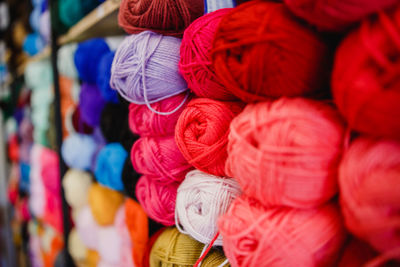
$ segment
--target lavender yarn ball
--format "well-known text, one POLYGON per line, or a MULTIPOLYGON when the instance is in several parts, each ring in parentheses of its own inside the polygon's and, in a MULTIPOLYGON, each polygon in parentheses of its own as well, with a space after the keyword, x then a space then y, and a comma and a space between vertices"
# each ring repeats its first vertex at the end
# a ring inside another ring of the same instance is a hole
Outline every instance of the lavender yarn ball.
POLYGON ((40 31, 40 34, 47 44, 48 43, 50 42, 51 35, 51 31, 50 26, 51 28, 50 21, 50 14, 49 10, 46 10, 45 12, 41 14, 39 22, 40 26, 39 33, 40 31))
POLYGON ((180 49, 181 39, 169 36, 165 36, 149 31, 145 31, 139 34, 127 36, 118 48, 112 64, 110 85, 114 89, 118 91, 121 96, 130 102, 138 104, 150 104, 183 92, 187 90, 187 84, 180 74, 178 68, 178 64, 180 56, 180 49))
POLYGON ((89 170, 91 166, 94 156, 96 152, 97 146, 95 139, 91 135, 78 134, 74 134, 67 137, 64 141, 62 145, 61 150, 62 156, 65 162, 69 167, 78 169, 83 170, 89 170))
POLYGON ((98 126, 100 122, 101 113, 106 103, 102 97, 100 91, 96 85, 89 84, 84 82, 81 86, 80 97, 80 102, 79 106, 81 114, 83 121, 87 123, 89 126, 94 127, 98 126))

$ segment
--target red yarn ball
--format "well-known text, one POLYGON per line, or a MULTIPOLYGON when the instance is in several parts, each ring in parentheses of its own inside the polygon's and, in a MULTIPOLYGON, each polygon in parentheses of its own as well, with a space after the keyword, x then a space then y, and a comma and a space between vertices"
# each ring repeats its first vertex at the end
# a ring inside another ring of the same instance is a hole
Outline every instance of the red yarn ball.
POLYGON ((379 255, 372 249, 372 248, 365 243, 357 239, 353 238, 346 246, 340 260, 338 264, 338 267, 348 267, 365 266, 365 264, 374 258, 379 255))
POLYGON ((131 151, 131 158, 132 164, 135 170, 140 173, 157 177, 159 183, 164 183, 179 182, 183 180, 187 172, 193 168, 191 166, 182 155, 177 146, 173 136, 166 136, 164 137, 140 137, 134 144, 131 151))
MULTIPOLYGON (((145 105, 140 105, 132 103, 129 107, 129 125, 132 132, 138 134, 142 136, 158 136, 173 135, 175 131, 175 127, 178 119, 184 108, 188 102, 187 100, 178 110, 173 113, 169 115, 161 115, 156 113, 151 110, 145 105)), ((161 112, 168 112, 173 110, 177 108, 184 100, 186 96, 186 93, 182 93, 168 98, 155 103, 151 104, 151 107, 155 110, 161 112)))
POLYGON ((376 140, 371 138, 361 137, 353 142, 344 156, 340 166, 339 174, 341 206, 347 228, 355 235, 371 244, 373 247, 382 252, 386 252, 400 247, 399 223, 400 219, 400 142, 388 140, 376 140))
POLYGON ((244 193, 257 199, 265 205, 282 205, 300 208, 309 208, 319 206, 334 196, 338 190, 337 181, 338 167, 344 144, 345 128, 337 111, 331 106, 322 102, 300 98, 291 99, 282 98, 278 100, 248 105, 241 114, 232 121, 230 130, 226 168, 227 175, 237 179, 242 188, 244 193))
POLYGON ((185 30, 180 49, 180 56, 179 68, 182 75, 188 84, 188 86, 197 96, 210 98, 220 100, 236 100, 235 96, 223 86, 216 76, 214 69, 211 63, 211 53, 214 36, 220 21, 231 9, 227 8, 215 11, 201 17, 196 20, 185 30))
POLYGON ((327 46, 317 34, 298 21, 282 3, 258 0, 254 0, 236 7, 221 20, 215 36, 212 59, 217 77, 228 90, 241 99, 246 102, 262 101, 283 96, 308 96, 315 95, 320 89, 324 88, 329 74, 330 62, 330 54, 327 46))
POLYGON ((239 102, 223 102, 206 98, 199 98, 191 101, 183 111, 176 126, 175 137, 176 143, 183 156, 196 168, 205 172, 218 176, 225 176, 225 162, 227 158, 227 146, 229 130, 229 126, 233 118, 243 110, 243 104, 239 102))
POLYGON ((181 36, 183 32, 189 25, 193 21, 197 18, 203 15, 204 9, 204 5, 203 0, 121 0, 118 18, 119 25, 129 34, 139 33, 148 30, 154 31, 164 35, 181 36))
POLYGON ((166 226, 171 226, 175 224, 175 203, 176 199, 177 191, 179 184, 177 183, 162 184, 156 181, 160 178, 143 175, 139 180, 136 186, 136 195, 139 202, 149 217, 154 220, 166 226))
POLYGON ((338 49, 336 54, 332 79, 332 86, 334 99, 340 111, 346 119, 350 127, 355 130, 372 135, 400 139, 400 110, 399 106, 400 100, 400 70, 399 66, 400 60, 399 40, 400 32, 400 8, 397 8, 394 13, 389 14, 381 13, 377 18, 364 21, 360 27, 346 37, 338 49))
POLYGON ((279 207, 265 207, 255 200, 243 195, 232 203, 228 212, 220 217, 218 225, 223 239, 223 249, 232 266, 268 266, 272 267, 291 266, 313 267, 318 266, 333 266, 338 258, 340 249, 346 236, 339 211, 335 205, 328 204, 315 209, 308 209, 304 210, 279 207))
POLYGON ((391 6, 398 2, 398 0, 332 0, 328 1, 316 0, 284 0, 288 7, 298 16, 304 19, 321 30, 334 31, 343 31, 353 24, 361 20, 365 17, 370 14, 391 6))

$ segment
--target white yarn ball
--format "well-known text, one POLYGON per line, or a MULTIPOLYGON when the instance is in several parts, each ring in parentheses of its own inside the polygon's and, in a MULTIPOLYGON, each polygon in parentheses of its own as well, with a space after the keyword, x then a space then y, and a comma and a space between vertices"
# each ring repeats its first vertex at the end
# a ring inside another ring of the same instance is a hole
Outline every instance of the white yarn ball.
POLYGON ((62 183, 64 190, 67 203, 74 209, 78 209, 88 204, 88 191, 92 183, 92 179, 91 175, 87 172, 76 169, 71 169, 66 172, 63 179, 62 183))
POLYGON ((99 236, 98 238, 99 227, 96 222, 92 214, 90 207, 88 205, 86 206, 85 206, 79 210, 77 215, 76 216, 75 226, 78 233, 80 237, 83 242, 88 248, 93 250, 97 250, 99 245, 99 236))
POLYGON ((68 250, 71 256, 75 262, 77 262, 85 260, 87 255, 87 248, 81 239, 76 229, 74 228, 70 231, 68 239, 68 250))
MULTIPOLYGON (((207 174, 198 170, 193 170, 187 174, 184 180, 178 188, 176 203, 175 214, 177 227, 182 233, 187 234, 202 243, 206 244, 210 243, 213 238, 218 231, 217 221, 220 216, 226 213, 233 200, 241 194, 241 190, 238 183, 234 179, 207 174)), ((222 238, 220 235, 213 245, 222 245, 222 238)))
POLYGON ((99 227, 98 236, 99 240, 98 245, 98 252, 101 259, 105 262, 116 265, 120 264, 120 260, 122 245, 122 241, 115 226, 108 226, 104 227, 99 227))

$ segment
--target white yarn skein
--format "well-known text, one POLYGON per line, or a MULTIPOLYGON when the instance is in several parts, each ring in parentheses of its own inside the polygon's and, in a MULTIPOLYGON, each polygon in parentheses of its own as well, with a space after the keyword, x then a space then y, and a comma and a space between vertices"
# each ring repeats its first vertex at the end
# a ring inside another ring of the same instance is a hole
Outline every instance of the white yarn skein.
MULTIPOLYGON (((179 231, 192 237, 198 241, 205 244, 209 244, 218 231, 217 221, 220 216, 226 213, 232 202, 236 198, 241 194, 241 190, 236 180, 230 178, 214 176, 197 170, 193 170, 187 174, 184 180, 179 187, 177 193, 175 216, 176 224, 179 231)), ((222 246, 222 237, 219 236, 213 245, 222 246)))
POLYGON ((92 180, 91 175, 87 172, 76 169, 69 169, 64 176, 62 183, 64 190, 67 203, 74 209, 78 209, 83 207, 88 204, 88 191, 92 184, 92 180))

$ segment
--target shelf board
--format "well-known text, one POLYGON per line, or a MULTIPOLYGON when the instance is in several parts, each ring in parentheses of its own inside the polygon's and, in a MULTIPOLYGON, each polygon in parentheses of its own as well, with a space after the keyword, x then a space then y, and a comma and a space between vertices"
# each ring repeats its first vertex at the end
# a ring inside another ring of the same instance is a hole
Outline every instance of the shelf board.
POLYGON ((108 36, 121 35, 123 31, 118 24, 118 12, 121 0, 107 0, 95 9, 81 20, 75 25, 64 35, 58 38, 58 44, 62 45, 73 42, 79 42, 88 39, 96 37, 103 37, 108 36))
POLYGON ((31 57, 19 66, 17 70, 17 74, 19 75, 23 75, 26 67, 29 63, 34 62, 36 62, 47 58, 50 57, 51 53, 51 49, 49 45, 47 45, 40 53, 32 57, 31 57))

